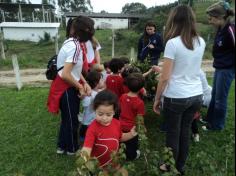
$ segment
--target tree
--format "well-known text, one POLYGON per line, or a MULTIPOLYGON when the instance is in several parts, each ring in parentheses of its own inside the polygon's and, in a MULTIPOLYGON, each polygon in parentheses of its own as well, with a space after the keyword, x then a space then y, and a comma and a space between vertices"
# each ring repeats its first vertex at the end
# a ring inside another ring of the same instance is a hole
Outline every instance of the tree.
POLYGON ((128 3, 123 7, 122 8, 122 13, 127 14, 136 14, 145 13, 147 9, 146 6, 141 3, 128 3))
POLYGON ((88 12, 92 11, 93 8, 92 8, 90 0, 58 0, 58 5, 61 9, 64 12, 73 11, 84 12, 88 12))

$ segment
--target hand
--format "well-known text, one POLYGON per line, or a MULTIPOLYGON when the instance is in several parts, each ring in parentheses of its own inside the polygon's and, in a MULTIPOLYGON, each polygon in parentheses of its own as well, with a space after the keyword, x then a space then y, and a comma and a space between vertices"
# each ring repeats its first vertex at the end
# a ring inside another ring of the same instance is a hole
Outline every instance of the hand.
POLYGON ((151 45, 148 45, 148 48, 152 49, 155 48, 153 44, 149 44, 151 45))
POLYGON ((137 136, 138 133, 136 131, 136 126, 134 126, 131 130, 130 132, 133 137, 137 136))
POLYGON ((160 107, 161 101, 159 100, 155 100, 153 107, 153 111, 158 115, 160 115, 160 107))
POLYGON ((84 87, 85 93, 87 96, 90 96, 92 92, 92 90, 90 86, 89 87, 88 83, 85 83, 83 87, 84 87))
POLYGON ((161 71, 161 67, 159 66, 152 66, 152 70, 155 72, 156 72, 160 73, 161 71))
POLYGON ((86 93, 84 87, 80 87, 82 88, 79 88, 79 92, 78 96, 81 100, 82 99, 86 96, 86 93))

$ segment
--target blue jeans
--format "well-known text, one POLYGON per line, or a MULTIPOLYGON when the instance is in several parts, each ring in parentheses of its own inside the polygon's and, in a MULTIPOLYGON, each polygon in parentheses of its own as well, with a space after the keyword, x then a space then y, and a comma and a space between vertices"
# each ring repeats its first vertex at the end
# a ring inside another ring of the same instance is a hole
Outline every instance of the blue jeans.
POLYGON ((227 100, 231 84, 235 77, 235 68, 231 68, 233 69, 216 69, 214 75, 213 87, 212 92, 212 97, 208 110, 206 120, 209 124, 209 128, 213 130, 221 130, 224 128, 225 124, 226 117, 227 111, 227 100))
POLYGON ((181 172, 184 170, 184 166, 188 155, 189 146, 190 132, 191 127, 194 116, 195 113, 200 110, 202 103, 202 94, 197 96, 186 98, 169 98, 165 97, 164 100, 164 104, 163 109, 165 121, 167 126, 166 141, 166 146, 172 148, 175 161, 176 161, 176 167, 179 172, 181 172))

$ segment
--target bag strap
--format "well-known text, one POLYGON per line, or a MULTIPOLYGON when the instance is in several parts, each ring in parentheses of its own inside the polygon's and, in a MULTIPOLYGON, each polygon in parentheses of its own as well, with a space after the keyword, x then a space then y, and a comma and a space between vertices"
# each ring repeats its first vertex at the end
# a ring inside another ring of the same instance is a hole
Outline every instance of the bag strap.
POLYGON ((64 66, 60 67, 58 70, 57 68, 57 72, 58 72, 64 68, 64 66))

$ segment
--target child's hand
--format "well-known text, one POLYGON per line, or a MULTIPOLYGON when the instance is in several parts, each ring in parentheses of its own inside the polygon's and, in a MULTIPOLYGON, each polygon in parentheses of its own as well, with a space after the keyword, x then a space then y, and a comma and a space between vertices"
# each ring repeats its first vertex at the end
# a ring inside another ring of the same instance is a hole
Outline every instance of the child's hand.
POLYGON ((136 126, 134 126, 131 130, 130 132, 133 137, 137 136, 138 134, 136 131, 136 126))

